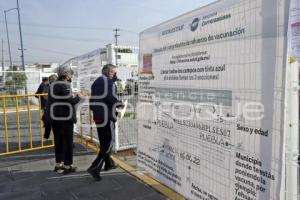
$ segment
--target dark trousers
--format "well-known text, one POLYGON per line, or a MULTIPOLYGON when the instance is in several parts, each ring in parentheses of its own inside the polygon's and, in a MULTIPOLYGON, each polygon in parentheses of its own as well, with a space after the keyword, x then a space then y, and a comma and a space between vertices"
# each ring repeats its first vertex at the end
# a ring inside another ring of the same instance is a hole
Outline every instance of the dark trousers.
POLYGON ((52 128, 54 135, 55 151, 55 155, 56 163, 64 162, 64 165, 72 165, 73 163, 73 130, 74 124, 71 122, 65 122, 62 121, 58 122, 53 122, 52 124, 52 128))
POLYGON ((45 139, 49 139, 51 132, 51 128, 52 130, 51 125, 52 124, 44 124, 44 137, 45 139))
POLYGON ((43 109, 43 113, 42 118, 44 130, 44 137, 45 139, 49 139, 51 132, 51 128, 52 130, 51 125, 50 123, 46 123, 45 114, 45 109, 43 109))
POLYGON ((96 169, 100 172, 102 167, 104 163, 109 166, 114 164, 110 156, 111 156, 111 153, 113 145, 114 128, 114 124, 112 122, 108 122, 108 123, 101 127, 97 127, 98 137, 100 144, 100 150, 96 158, 93 162, 91 166, 93 168, 98 168, 96 169))

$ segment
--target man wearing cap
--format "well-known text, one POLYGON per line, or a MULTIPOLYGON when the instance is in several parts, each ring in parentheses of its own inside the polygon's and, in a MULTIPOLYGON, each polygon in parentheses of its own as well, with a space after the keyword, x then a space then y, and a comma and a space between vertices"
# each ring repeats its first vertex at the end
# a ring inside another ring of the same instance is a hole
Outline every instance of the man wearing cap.
POLYGON ((57 72, 58 76, 58 80, 54 82, 50 85, 50 89, 48 95, 48 101, 45 118, 46 122, 51 124, 54 135, 56 165, 55 166, 54 171, 58 171, 63 170, 63 173, 66 174, 76 171, 76 167, 72 166, 73 162, 73 133, 74 123, 76 123, 76 115, 75 106, 84 96, 88 96, 86 92, 80 92, 74 98, 72 93, 71 84, 73 73, 72 69, 68 66, 59 66, 57 72))

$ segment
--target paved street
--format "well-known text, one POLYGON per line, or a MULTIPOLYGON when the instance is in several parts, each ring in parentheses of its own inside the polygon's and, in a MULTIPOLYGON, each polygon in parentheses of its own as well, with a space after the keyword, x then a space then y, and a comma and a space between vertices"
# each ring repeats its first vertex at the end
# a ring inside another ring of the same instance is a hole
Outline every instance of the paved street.
POLYGON ((88 200, 116 200, 120 199, 125 200, 133 199, 158 200, 167 199, 160 194, 131 176, 126 172, 119 168, 111 171, 102 173, 102 180, 96 183, 86 171, 89 165, 95 157, 95 154, 86 150, 81 145, 75 145, 75 151, 74 164, 78 166, 78 170, 75 174, 65 175, 59 174, 51 171, 54 167, 54 155, 52 149, 19 154, 12 156, 0 157, 0 199, 19 200, 88 200))

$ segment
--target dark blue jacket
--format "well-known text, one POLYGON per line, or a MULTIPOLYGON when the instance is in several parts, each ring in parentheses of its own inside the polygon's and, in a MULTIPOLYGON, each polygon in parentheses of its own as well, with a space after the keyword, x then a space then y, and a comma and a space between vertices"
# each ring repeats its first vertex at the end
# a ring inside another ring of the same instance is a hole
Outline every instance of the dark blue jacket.
POLYGON ((93 114, 94 121, 97 123, 107 122, 111 121, 115 122, 116 121, 116 117, 115 115, 116 111, 116 107, 122 105, 121 101, 119 101, 116 95, 116 86, 112 80, 107 77, 103 75, 104 76, 101 76, 95 80, 91 87, 90 108, 92 110, 93 114))
MULTIPOLYGON (((49 85, 47 85, 43 83, 41 83, 38 88, 35 94, 42 94, 47 93, 49 85)), ((41 103, 40 101, 41 110, 42 109, 46 108, 47 102, 46 98, 43 96, 41 96, 40 99, 41 103)), ((39 99, 39 96, 37 96, 35 97, 39 99)))

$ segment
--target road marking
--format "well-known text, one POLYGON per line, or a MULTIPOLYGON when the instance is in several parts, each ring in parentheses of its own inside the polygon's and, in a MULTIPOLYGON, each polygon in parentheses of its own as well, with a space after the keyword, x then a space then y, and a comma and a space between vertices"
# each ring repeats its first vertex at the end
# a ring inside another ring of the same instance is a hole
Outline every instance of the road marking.
MULTIPOLYGON (((91 175, 87 173, 83 173, 85 174, 78 174, 68 175, 64 175, 52 177, 46 178, 49 180, 55 179, 70 178, 74 179, 75 178, 90 177, 91 177, 91 175)), ((102 174, 101 172, 101 177, 112 176, 123 175, 127 175, 127 172, 116 172, 108 173, 103 172, 102 174)), ((62 173, 58 173, 61 174, 63 174, 63 170, 62 173)), ((80 172, 79 170, 78 172, 80 172)), ((76 173, 75 171, 74 173, 76 173)))

